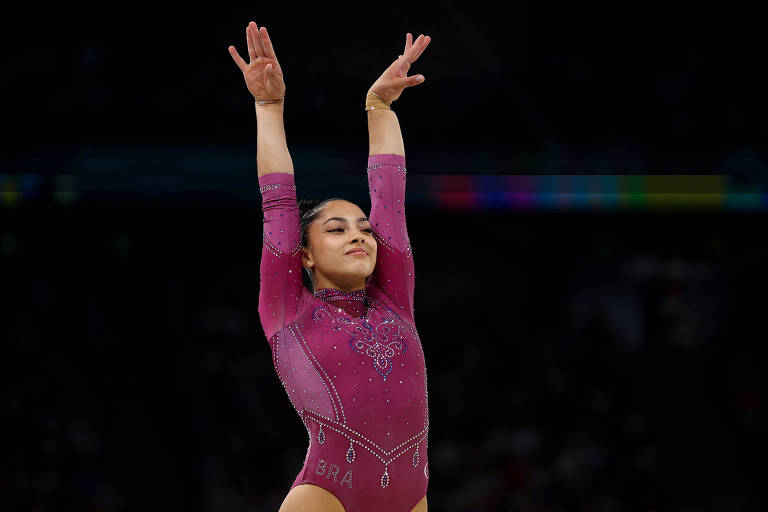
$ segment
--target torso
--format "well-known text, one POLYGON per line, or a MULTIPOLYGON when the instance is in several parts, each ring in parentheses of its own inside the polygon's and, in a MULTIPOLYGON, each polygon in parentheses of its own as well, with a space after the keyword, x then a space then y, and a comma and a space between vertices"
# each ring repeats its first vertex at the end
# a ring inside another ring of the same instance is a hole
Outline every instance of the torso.
POLYGON ((407 316, 396 313, 397 306, 384 295, 373 290, 367 297, 368 306, 363 314, 356 316, 328 301, 309 295, 297 318, 271 339, 273 363, 290 399, 306 428, 309 436, 309 445, 303 468, 296 478, 286 500, 287 506, 325 502, 329 511, 349 509, 344 512, 411 511, 416 503, 423 503, 426 511, 428 408, 424 357, 418 333, 407 316))

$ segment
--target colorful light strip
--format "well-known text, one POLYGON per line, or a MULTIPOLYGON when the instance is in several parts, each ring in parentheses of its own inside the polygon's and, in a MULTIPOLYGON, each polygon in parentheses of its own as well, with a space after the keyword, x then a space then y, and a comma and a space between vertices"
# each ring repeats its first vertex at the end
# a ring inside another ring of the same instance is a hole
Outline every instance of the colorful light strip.
MULTIPOLYGON (((666 210, 670 209, 717 210, 765 210, 768 206, 768 191, 747 187, 740 187, 729 175, 541 175, 450 175, 416 176, 427 195, 432 206, 447 210, 666 210)), ((408 190, 413 190, 413 175, 409 179, 408 190)))
MULTIPOLYGON (((577 175, 549 174, 525 175, 477 174, 426 175, 409 174, 407 188, 409 204, 447 211, 548 210, 647 211, 680 210, 768 210, 768 184, 756 185, 758 177, 717 174, 577 175)), ((184 198, 191 190, 207 192, 213 201, 227 202, 233 194, 251 203, 259 200, 257 173, 245 173, 227 176, 226 182, 221 174, 176 174, 97 176, 82 174, 52 175, 21 174, 17 175, 0 175, 0 208, 10 208, 35 200, 50 201, 63 206, 76 202, 98 201, 114 193, 127 202, 136 199, 150 197, 157 200, 184 198)), ((348 175, 319 174, 299 177, 296 182, 303 190, 322 195, 324 190, 343 191, 350 199, 364 201, 365 185, 362 177, 351 179, 348 175)))

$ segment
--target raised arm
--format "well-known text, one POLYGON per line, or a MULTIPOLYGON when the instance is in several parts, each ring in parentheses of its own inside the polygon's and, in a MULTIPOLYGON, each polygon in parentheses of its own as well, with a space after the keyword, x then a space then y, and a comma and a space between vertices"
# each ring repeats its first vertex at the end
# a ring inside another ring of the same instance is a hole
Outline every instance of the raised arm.
POLYGON ((300 301, 303 288, 301 268, 300 223, 292 159, 287 148, 283 117, 285 86, 282 72, 266 27, 259 28, 251 21, 246 30, 250 62, 246 64, 233 45, 229 47, 229 52, 243 73, 248 89, 254 98, 257 121, 257 157, 258 177, 262 199, 263 221, 263 243, 260 268, 259 316, 268 340, 287 323, 292 320, 300 301))
POLYGON ((404 53, 398 57, 370 87, 369 92, 374 94, 373 102, 367 100, 367 115, 369 134, 369 156, 380 154, 390 154, 405 155, 403 138, 396 114, 390 107, 391 103, 398 99, 404 89, 424 82, 424 75, 406 76, 411 63, 417 60, 432 39, 428 36, 420 35, 413 43, 411 34, 407 33, 404 53), (387 106, 383 108, 376 107, 376 98, 380 98, 387 106))
POLYGON ((369 133, 368 179, 371 202, 371 210, 369 217, 378 246, 377 262, 369 286, 376 287, 388 295, 406 317, 414 321, 414 287, 415 281, 413 257, 405 219, 405 190, 406 174, 404 144, 397 117, 390 106, 400 95, 404 88, 422 83, 425 78, 421 75, 407 77, 408 68, 419 56, 429 43, 430 37, 421 35, 414 43, 409 32, 406 37, 405 52, 395 60, 370 88, 366 104, 369 133))
POLYGON ((250 62, 246 64, 232 45, 228 49, 233 59, 242 72, 248 89, 254 98, 257 121, 257 157, 258 177, 275 172, 294 174, 293 163, 287 145, 284 127, 283 112, 284 108, 285 86, 282 70, 278 61, 266 27, 258 28, 255 22, 251 21, 246 29, 247 44, 250 62))

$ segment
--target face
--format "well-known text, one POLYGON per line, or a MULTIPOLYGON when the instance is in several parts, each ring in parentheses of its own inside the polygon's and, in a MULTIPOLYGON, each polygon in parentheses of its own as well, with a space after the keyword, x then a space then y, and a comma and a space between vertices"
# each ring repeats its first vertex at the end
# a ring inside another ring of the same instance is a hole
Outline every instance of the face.
POLYGON ((350 291, 364 288, 366 279, 374 270, 377 253, 377 244, 372 235, 371 225, 363 211, 353 203, 341 200, 336 200, 328 203, 315 221, 309 228, 309 248, 303 248, 302 262, 305 267, 310 265, 315 281, 315 289, 330 287, 350 291), (353 249, 363 249, 365 253, 357 254, 348 252, 353 249))

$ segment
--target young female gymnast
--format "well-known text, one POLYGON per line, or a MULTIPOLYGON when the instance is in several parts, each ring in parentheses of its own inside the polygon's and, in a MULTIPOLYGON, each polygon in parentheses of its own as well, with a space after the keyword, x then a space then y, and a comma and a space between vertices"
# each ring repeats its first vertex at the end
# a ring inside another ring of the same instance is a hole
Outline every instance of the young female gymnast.
POLYGON ((405 219, 405 188, 406 172, 403 141, 398 121, 390 106, 405 88, 424 82, 421 75, 407 76, 407 71, 431 41, 422 34, 414 41, 409 32, 403 52, 372 85, 365 99, 370 140, 367 173, 372 210, 367 218, 358 205, 337 197, 317 202, 302 201, 303 213, 297 203, 292 160, 287 147, 283 121, 284 76, 266 28, 251 22, 246 29, 249 63, 242 59, 233 45, 228 48, 255 100, 257 123, 257 163, 263 213, 263 246, 260 270, 259 318, 270 345, 275 370, 310 437, 304 464, 281 506, 280 512, 427 512, 427 438, 429 421, 426 370, 420 338, 414 324, 414 264, 405 219), (307 287, 303 282, 302 267, 308 273, 307 287))

